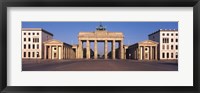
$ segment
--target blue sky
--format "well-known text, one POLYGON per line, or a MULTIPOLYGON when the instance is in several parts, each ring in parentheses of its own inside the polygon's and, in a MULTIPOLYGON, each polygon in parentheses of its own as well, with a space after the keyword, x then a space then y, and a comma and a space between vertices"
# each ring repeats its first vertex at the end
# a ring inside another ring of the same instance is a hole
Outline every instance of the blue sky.
MULTIPOLYGON (((102 25, 106 27, 107 29, 107 31, 114 32, 123 32, 124 36, 124 44, 126 45, 130 45, 144 40, 148 39, 148 34, 152 33, 158 30, 159 29, 178 29, 178 22, 102 22, 102 25)), ((55 39, 71 44, 78 44, 78 37, 77 39, 78 34, 80 31, 87 32, 91 32, 95 31, 96 27, 99 26, 100 22, 22 22, 22 28, 42 28, 53 34, 54 34, 54 39, 55 39)), ((98 51, 102 56, 103 52, 103 43, 99 43, 98 46, 98 51)), ((108 44, 108 50, 110 51, 111 47, 109 47, 112 44, 108 44)), ((93 49, 93 44, 91 44, 91 48, 93 49)))

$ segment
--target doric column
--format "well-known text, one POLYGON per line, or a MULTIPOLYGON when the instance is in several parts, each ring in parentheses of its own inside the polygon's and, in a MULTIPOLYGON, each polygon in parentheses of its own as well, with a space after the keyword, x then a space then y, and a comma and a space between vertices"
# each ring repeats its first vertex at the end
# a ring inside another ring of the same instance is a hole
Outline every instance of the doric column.
POLYGON ((104 59, 107 59, 108 53, 108 42, 109 41, 105 40, 104 45, 104 59))
POLYGON ((115 40, 113 40, 112 43, 112 59, 115 59, 115 40))
POLYGON ((57 44, 56 49, 57 49, 56 56, 58 60, 59 58, 59 48, 57 44))
POLYGON ((124 59, 124 55, 123 46, 123 40, 121 40, 120 43, 120 59, 124 59))
MULTIPOLYGON (((46 47, 48 46, 44 45, 44 59, 46 59, 46 53, 47 55, 46 47)), ((36 55, 37 55, 37 54, 36 53, 36 55)))
POLYGON ((81 40, 79 40, 78 51, 78 58, 83 58, 83 44, 81 40))
POLYGON ((143 57, 142 55, 143 59, 142 57, 143 61, 145 58, 145 46, 143 46, 143 57))
POLYGON ((86 58, 89 59, 90 59, 90 43, 88 39, 86 42, 86 58))
POLYGON ((155 46, 155 60, 157 60, 157 46, 155 46))
POLYGON ((64 59, 63 54, 64 56, 63 48, 63 44, 61 47, 61 59, 64 59))
POLYGON ((49 57, 48 55, 49 59, 52 59, 52 46, 50 45, 49 47, 50 51, 49 52, 49 57))
POLYGON ((140 60, 141 58, 140 59, 141 55, 140 57, 141 52, 140 54, 141 50, 140 46, 138 46, 138 54, 137 59, 140 60))
POLYGON ((97 46, 97 40, 95 40, 94 43, 94 59, 97 59, 98 52, 97 54, 98 51, 97 50, 98 47, 97 46))
POLYGON ((152 51, 152 46, 150 46, 150 54, 149 52, 150 56, 150 60, 154 59, 152 57, 153 54, 152 51))

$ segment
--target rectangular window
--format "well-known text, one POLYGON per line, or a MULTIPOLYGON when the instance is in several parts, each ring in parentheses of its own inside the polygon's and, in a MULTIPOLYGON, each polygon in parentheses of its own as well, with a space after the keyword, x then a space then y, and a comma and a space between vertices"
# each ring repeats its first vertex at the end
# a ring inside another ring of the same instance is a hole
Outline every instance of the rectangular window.
POLYGON ((169 49, 169 45, 167 45, 167 49, 169 49))
POLYGON ((31 38, 28 38, 29 43, 31 40, 31 38))
POLYGON ((176 58, 178 58, 178 55, 176 53, 176 58))
POLYGON ((26 52, 24 52, 24 57, 26 57, 26 52))
POLYGON ((176 39, 176 42, 178 42, 178 39, 176 39))
POLYGON ((26 41, 26 38, 24 38, 24 41, 26 41))
POLYGON ((23 34, 26 35, 26 33, 23 34))
POLYGON ((35 35, 35 33, 31 33, 34 35, 35 35))
POLYGON ((26 44, 24 44, 24 49, 26 49, 26 44))
POLYGON ((173 58, 173 53, 171 53, 171 58, 173 58))
POLYGON ((170 35, 173 36, 173 33, 170 35))
POLYGON ((28 44, 28 48, 29 50, 31 46, 29 45, 31 44, 28 44))
POLYGON ((162 53, 162 57, 165 58, 165 53, 162 53))
POLYGON ((171 49, 173 50, 173 45, 171 45, 171 49))
POLYGON ((39 43, 37 42, 39 42, 39 38, 33 38, 33 42, 39 43))
POLYGON ((163 51, 165 49, 165 45, 163 45, 163 51))
POLYGON ((32 48, 35 49, 35 45, 33 44, 32 48))
POLYGON ((169 58, 169 53, 167 53, 167 58, 169 58))
POLYGON ((171 42, 173 42, 173 39, 171 39, 171 42))
POLYGON ((39 49, 39 44, 37 44, 37 49, 39 49))
POLYGON ((39 35, 39 33, 36 34, 39 35))
POLYGON ((176 45, 176 50, 178 50, 178 45, 176 45))
POLYGON ((30 35, 30 33, 27 34, 30 35))
POLYGON ((32 57, 35 57, 35 52, 32 52, 32 57))
POLYGON ((30 52, 28 52, 28 57, 30 57, 30 52))
POLYGON ((176 33, 176 36, 178 36, 178 33, 176 33))

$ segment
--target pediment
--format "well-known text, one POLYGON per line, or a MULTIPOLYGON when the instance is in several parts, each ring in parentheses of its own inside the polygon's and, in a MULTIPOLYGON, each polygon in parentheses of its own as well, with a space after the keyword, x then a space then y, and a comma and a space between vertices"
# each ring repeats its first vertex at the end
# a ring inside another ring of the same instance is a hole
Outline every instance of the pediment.
POLYGON ((48 44, 63 44, 63 42, 56 40, 53 39, 51 40, 46 41, 43 43, 48 44))
POLYGON ((157 44, 159 43, 151 40, 147 40, 139 42, 139 44, 157 44))

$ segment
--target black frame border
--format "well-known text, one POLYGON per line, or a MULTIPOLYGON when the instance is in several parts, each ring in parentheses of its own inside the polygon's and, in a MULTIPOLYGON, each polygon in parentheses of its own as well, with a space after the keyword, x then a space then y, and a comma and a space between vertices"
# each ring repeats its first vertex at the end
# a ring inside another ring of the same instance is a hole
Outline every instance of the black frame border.
POLYGON ((33 93, 37 92, 40 93, 48 92, 55 93, 62 93, 66 92, 77 93, 86 92, 84 93, 91 92, 115 92, 138 93, 136 92, 145 93, 150 93, 148 92, 157 93, 169 93, 167 92, 176 93, 183 93, 181 92, 188 93, 199 93, 200 76, 199 69, 200 65, 199 60, 199 51, 200 53, 199 46, 199 37, 200 33, 198 32, 200 29, 200 0, 101 0, 97 1, 91 0, 31 0, 2 0, 0 3, 0 54, 1 52, 0 61, 0 91, 3 93, 28 93, 26 92, 33 93), (50 86, 52 87, 44 86, 38 87, 24 86, 7 86, 7 7, 193 7, 193 27, 194 31, 193 36, 193 68, 194 66, 193 74, 194 72, 193 81, 194 85, 193 87, 185 86, 186 87, 178 86, 144 86, 142 87, 136 86, 130 87, 132 86, 79 86, 75 87, 71 86, 66 87, 50 86))

